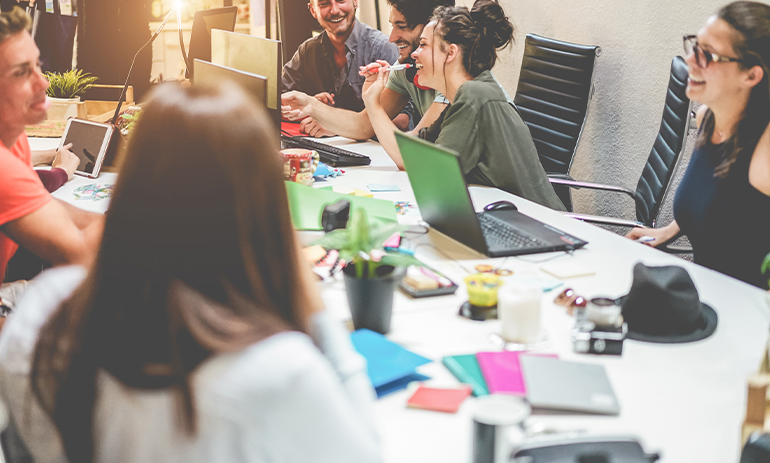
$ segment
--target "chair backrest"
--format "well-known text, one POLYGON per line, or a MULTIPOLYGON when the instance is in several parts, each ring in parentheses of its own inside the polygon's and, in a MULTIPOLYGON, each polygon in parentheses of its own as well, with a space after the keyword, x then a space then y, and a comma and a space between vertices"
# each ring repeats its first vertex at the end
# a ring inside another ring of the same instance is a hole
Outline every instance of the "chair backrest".
POLYGON ((659 131, 636 188, 635 194, 637 219, 648 226, 654 226, 662 204, 677 164, 684 149, 684 142, 689 130, 691 103, 686 94, 688 71, 687 65, 682 57, 676 55, 671 64, 671 70, 666 99, 659 131))
POLYGON ((518 108, 524 121, 530 129, 541 162, 547 173, 568 174, 573 160, 575 151, 585 122, 588 106, 593 90, 593 76, 596 57, 601 54, 601 47, 573 44, 528 33, 525 43, 525 48, 517 90, 514 102, 518 108))

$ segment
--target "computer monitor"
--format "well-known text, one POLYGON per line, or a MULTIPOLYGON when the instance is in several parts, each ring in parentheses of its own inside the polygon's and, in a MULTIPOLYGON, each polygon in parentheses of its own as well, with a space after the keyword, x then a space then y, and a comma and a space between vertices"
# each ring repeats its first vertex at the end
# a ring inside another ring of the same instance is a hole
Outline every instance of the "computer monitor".
POLYGON ((276 0, 276 10, 277 8, 279 38, 282 43, 282 59, 283 63, 289 62, 302 43, 313 36, 313 31, 323 31, 323 30, 307 8, 307 0, 276 0))
POLYGON ((281 115, 280 108, 280 95, 281 85, 280 80, 282 67, 281 58, 281 42, 243 34, 221 30, 212 30, 212 63, 223 66, 267 77, 267 90, 266 105, 274 120, 277 134, 280 128, 281 115))
POLYGON ((235 6, 196 11, 194 15, 189 48, 188 60, 189 64, 186 74, 186 78, 192 78, 194 74, 194 60, 198 59, 204 61, 210 62, 212 53, 211 42, 211 30, 216 29, 230 31, 234 30, 236 22, 238 8, 235 6))
POLYGON ((231 81, 239 85, 249 94, 253 96, 261 105, 265 106, 267 83, 267 79, 263 76, 234 69, 225 66, 221 66, 197 59, 194 62, 194 75, 193 86, 206 84, 215 85, 223 81, 231 81))

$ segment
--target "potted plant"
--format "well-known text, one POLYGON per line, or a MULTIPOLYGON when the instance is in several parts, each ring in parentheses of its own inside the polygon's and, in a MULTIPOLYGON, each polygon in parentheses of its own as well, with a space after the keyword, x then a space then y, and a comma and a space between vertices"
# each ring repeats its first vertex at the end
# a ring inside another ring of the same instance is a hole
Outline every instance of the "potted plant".
POLYGON ((410 265, 421 265, 412 255, 385 252, 382 244, 395 233, 401 231, 404 227, 396 223, 387 223, 377 220, 368 220, 365 209, 353 209, 346 228, 331 231, 315 243, 327 249, 335 249, 339 251, 339 258, 346 262, 343 272, 348 300, 355 329, 366 328, 384 334, 389 332, 394 286, 400 273, 396 271, 396 267, 406 267, 410 265))
POLYGON ((770 286, 770 252, 764 259, 761 269, 762 273, 768 277, 768 286, 770 286))
POLYGON ((51 107, 48 112, 48 120, 64 120, 78 115, 78 104, 82 94, 94 85, 98 78, 82 71, 74 69, 63 73, 53 72, 46 72, 45 75, 49 82, 49 86, 47 90, 47 94, 51 100, 51 107))

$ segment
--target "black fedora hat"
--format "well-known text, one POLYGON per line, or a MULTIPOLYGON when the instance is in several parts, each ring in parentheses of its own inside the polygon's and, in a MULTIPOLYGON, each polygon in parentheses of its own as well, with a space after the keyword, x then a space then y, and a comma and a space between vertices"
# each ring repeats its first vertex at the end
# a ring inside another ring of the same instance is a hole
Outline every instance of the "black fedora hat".
POLYGON ((648 267, 641 263, 637 263, 634 268, 634 277, 631 289, 627 295, 619 299, 624 320, 628 325, 627 338, 642 341, 661 343, 685 343, 704 339, 711 335, 716 329, 718 318, 714 309, 700 301, 697 290, 690 276, 684 268, 677 266, 648 267))

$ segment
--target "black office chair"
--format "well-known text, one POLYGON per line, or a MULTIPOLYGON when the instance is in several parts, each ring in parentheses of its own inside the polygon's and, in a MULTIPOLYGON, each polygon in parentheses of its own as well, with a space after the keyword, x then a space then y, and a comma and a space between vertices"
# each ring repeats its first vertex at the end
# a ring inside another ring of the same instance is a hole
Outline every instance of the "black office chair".
MULTIPOLYGON (((637 221, 568 212, 568 216, 589 222, 626 227, 655 227, 659 212, 677 164, 684 149, 684 141, 688 133, 690 122, 691 103, 685 93, 688 74, 688 68, 683 58, 678 56, 672 60, 670 76, 663 114, 659 131, 635 191, 623 187, 583 182, 558 178, 549 178, 552 184, 566 185, 570 187, 602 190, 627 194, 635 200, 637 221)), ((670 252, 688 252, 683 248, 670 248, 670 252)))
POLYGON ((742 451, 740 463, 767 463, 770 459, 770 434, 755 432, 749 438, 742 451))
MULTIPOLYGON (((541 162, 547 173, 568 177, 578 143, 585 123, 588 105, 593 93, 593 79, 595 60, 601 53, 601 47, 573 44, 528 33, 525 43, 525 48, 517 90, 514 102, 518 108, 522 118, 529 128, 541 162)), ((554 187, 568 211, 573 210, 569 187, 554 187)))

